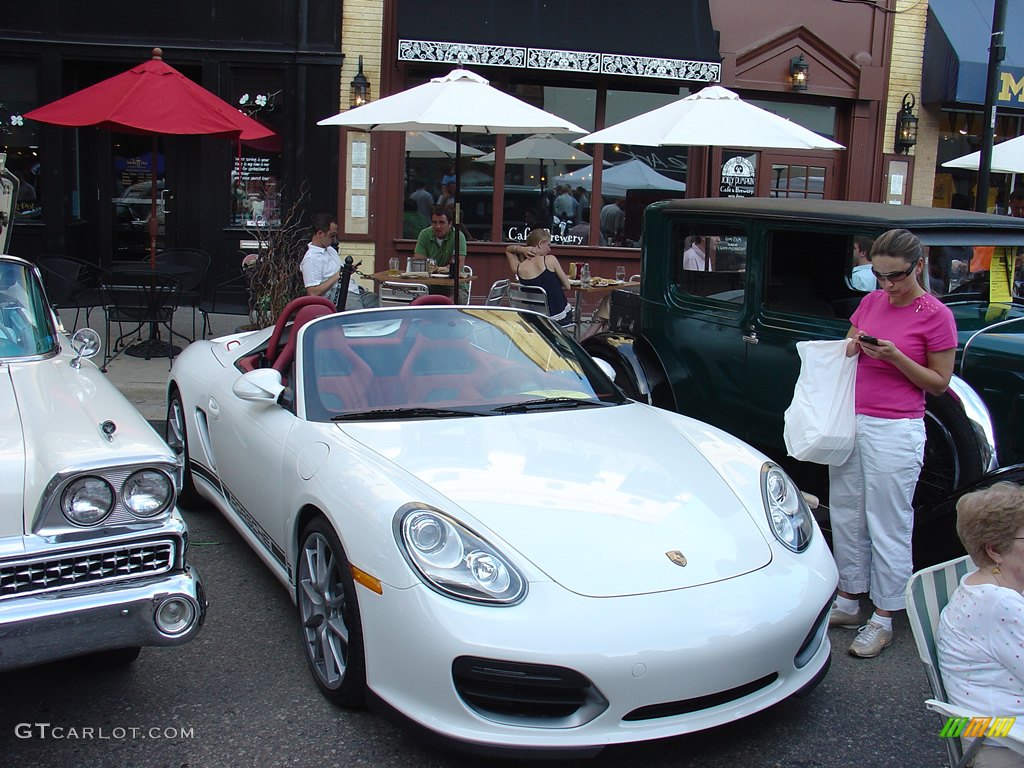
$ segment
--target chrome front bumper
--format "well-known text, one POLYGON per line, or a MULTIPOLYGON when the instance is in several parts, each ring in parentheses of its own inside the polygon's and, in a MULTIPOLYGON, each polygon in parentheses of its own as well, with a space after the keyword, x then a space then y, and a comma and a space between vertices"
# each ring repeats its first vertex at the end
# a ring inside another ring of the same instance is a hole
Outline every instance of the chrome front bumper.
POLYGON ((186 566, 181 570, 140 579, 9 599, 0 602, 0 672, 90 653, 129 647, 178 645, 190 641, 198 632, 205 618, 207 603, 200 577, 192 567, 186 566), (173 634, 162 631, 157 624, 157 613, 167 600, 187 600, 194 610, 194 615, 188 624, 173 634))

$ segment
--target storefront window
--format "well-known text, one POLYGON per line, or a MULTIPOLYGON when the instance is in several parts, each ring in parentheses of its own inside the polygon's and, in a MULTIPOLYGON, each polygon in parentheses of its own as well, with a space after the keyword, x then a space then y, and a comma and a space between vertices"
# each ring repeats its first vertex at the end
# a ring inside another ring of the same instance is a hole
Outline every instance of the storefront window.
MULTIPOLYGON (((153 141, 151 137, 131 134, 112 133, 114 185, 115 190, 112 202, 114 209, 114 248, 115 260, 136 260, 148 253, 150 246, 149 221, 153 212, 152 199, 152 181, 154 173, 153 141)), ((156 214, 158 224, 157 237, 157 250, 165 248, 165 156, 162 150, 162 140, 158 138, 156 158, 157 199, 156 214)))
POLYGON ((281 171, 282 157, 281 134, 283 126, 283 105, 284 99, 283 72, 271 69, 241 69, 233 72, 231 102, 247 115, 276 131, 276 136, 251 142, 243 141, 234 161, 231 176, 231 204, 230 225, 243 228, 276 227, 281 223, 281 171))
POLYGON ((26 59, 0 58, 0 152, 6 153, 6 166, 20 181, 16 210, 16 221, 42 221, 42 179, 38 132, 40 123, 23 118, 25 112, 37 106, 36 71, 34 62, 26 59))

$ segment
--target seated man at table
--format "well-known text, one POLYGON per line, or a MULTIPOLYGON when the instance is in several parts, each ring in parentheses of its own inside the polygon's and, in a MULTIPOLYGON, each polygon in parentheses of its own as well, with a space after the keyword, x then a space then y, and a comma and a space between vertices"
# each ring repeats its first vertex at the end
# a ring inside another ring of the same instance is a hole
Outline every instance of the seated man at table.
MULTIPOLYGON (((432 211, 430 227, 425 228, 419 233, 413 255, 418 258, 433 259, 439 269, 446 271, 457 245, 458 251, 457 255, 459 272, 465 264, 467 250, 465 236, 453 228, 453 217, 452 210, 445 206, 435 206, 432 211)), ((469 287, 467 283, 460 283, 458 304, 468 304, 469 287)), ((450 295, 450 290, 447 286, 443 287, 431 286, 430 293, 450 295)))
POLYGON ((337 237, 337 225, 335 217, 326 213, 318 213, 313 218, 311 239, 300 265, 304 286, 308 295, 326 297, 341 309, 348 310, 377 306, 378 302, 376 294, 367 291, 359 285, 353 274, 349 282, 347 297, 343 305, 340 304, 339 297, 342 261, 333 245, 337 237))

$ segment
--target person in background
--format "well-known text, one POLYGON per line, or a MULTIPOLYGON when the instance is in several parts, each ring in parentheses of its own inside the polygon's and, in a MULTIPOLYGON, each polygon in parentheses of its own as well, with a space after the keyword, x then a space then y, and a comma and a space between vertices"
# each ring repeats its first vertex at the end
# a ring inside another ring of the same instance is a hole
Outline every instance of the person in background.
POLYGON ((565 291, 572 289, 568 278, 562 269, 557 259, 550 251, 551 235, 548 230, 539 228, 531 231, 528 236, 525 245, 511 244, 506 247, 506 257, 513 273, 520 284, 542 287, 547 294, 549 315, 553 320, 561 325, 571 325, 573 321, 572 308, 566 299, 565 291))
POLYGON ((554 200, 553 207, 554 214, 561 222, 574 221, 579 220, 575 218, 576 201, 570 192, 570 187, 566 185, 559 185, 557 188, 557 195, 554 200))
POLYGON ((577 186, 576 190, 572 193, 577 203, 578 216, 576 220, 579 221, 582 216, 590 213, 590 200, 583 186, 577 186))
MULTIPOLYGON (((457 251, 458 268, 461 272, 467 254, 466 239, 462 232, 457 233, 453 225, 453 213, 450 208, 443 206, 435 206, 432 211, 430 225, 419 232, 413 255, 425 259, 433 259, 438 267, 447 267, 457 251)), ((460 283, 459 303, 467 304, 469 292, 468 284, 460 283)), ((431 293, 447 294, 451 290, 446 287, 431 287, 431 293)))
MULTIPOLYGON (((576 244, 581 245, 589 245, 590 225, 590 209, 589 208, 582 208, 582 214, 581 219, 568 230, 566 234, 579 238, 576 244)), ((598 229, 598 246, 605 246, 606 244, 603 234, 598 229)))
POLYGON ((410 194, 410 198, 415 202, 417 211, 422 217, 424 222, 428 222, 431 214, 431 210, 434 204, 433 197, 426 188, 426 182, 422 179, 416 179, 414 183, 414 191, 410 194))
POLYGON ((419 213, 417 202, 411 196, 404 201, 403 222, 403 238, 415 239, 423 229, 429 227, 429 219, 419 213))
POLYGON ((846 355, 858 357, 855 392, 856 436, 853 452, 843 465, 829 467, 831 517, 834 553, 839 573, 839 591, 830 615, 829 626, 860 628, 848 650, 851 655, 863 658, 877 657, 892 641, 892 613, 905 608, 905 590, 912 572, 913 495, 923 462, 925 394, 941 395, 946 391, 952 374, 958 335, 951 310, 923 288, 924 252, 920 240, 906 229, 893 229, 876 238, 871 251, 872 272, 882 288, 864 295, 851 318, 846 355), (862 625, 859 595, 869 593, 875 609, 868 622, 862 625))
POLYGON ((307 295, 316 296, 324 296, 341 309, 349 310, 375 306, 379 303, 376 294, 361 287, 356 280, 354 270, 349 282, 347 295, 343 306, 339 306, 339 295, 342 261, 334 246, 337 236, 337 223, 335 217, 327 213, 318 213, 312 219, 312 234, 306 253, 300 263, 300 270, 307 295))
POLYGON ((878 284, 871 271, 870 251, 874 241, 871 237, 860 235, 853 238, 853 256, 854 264, 851 274, 850 282, 852 287, 857 290, 866 292, 875 290, 878 284))
POLYGON ((447 174, 442 179, 441 186, 442 190, 436 202, 436 206, 452 208, 455 204, 456 186, 456 177, 452 174, 447 174))
POLYGON ((683 257, 683 270, 704 271, 707 269, 707 261, 705 249, 706 245, 706 238, 702 235, 697 235, 690 238, 690 243, 684 252, 683 257))
MULTIPOLYGON (((957 534, 978 569, 964 576, 941 613, 936 640, 939 668, 949 703, 986 716, 1024 717, 1024 597, 1021 593, 1024 588, 1024 487, 1004 480, 985 489, 965 494, 957 502, 957 534)), ((1024 756, 995 744, 982 744, 974 759, 975 768, 1024 767, 1024 756)))
POLYGON ((1011 217, 1024 218, 1024 188, 1017 188, 1012 191, 1009 197, 1008 213, 1011 217))
POLYGON ((599 220, 600 231, 609 243, 618 243, 624 231, 626 201, 624 197, 619 197, 612 203, 606 205, 601 209, 599 220))
POLYGON ((325 297, 337 305, 341 264, 340 256, 333 246, 337 236, 336 218, 326 213, 317 213, 312 220, 312 235, 305 254, 300 263, 300 269, 307 295, 325 297))

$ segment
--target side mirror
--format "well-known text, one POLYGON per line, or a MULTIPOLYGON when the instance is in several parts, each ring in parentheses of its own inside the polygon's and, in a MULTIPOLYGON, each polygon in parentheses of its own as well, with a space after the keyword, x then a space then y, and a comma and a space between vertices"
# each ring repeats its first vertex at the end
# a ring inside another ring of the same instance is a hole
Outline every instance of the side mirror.
POLYGON ((605 360, 598 358, 592 358, 599 368, 614 382, 616 377, 616 372, 612 365, 605 360))
POLYGON ((233 393, 242 400, 253 402, 276 403, 280 395, 284 390, 280 373, 274 369, 266 368, 247 372, 237 379, 232 387, 233 393))
POLYGON ((96 356, 100 350, 101 343, 99 333, 90 328, 82 328, 76 332, 70 341, 71 348, 76 353, 76 357, 70 362, 71 367, 76 369, 80 368, 82 358, 89 359, 96 356))

